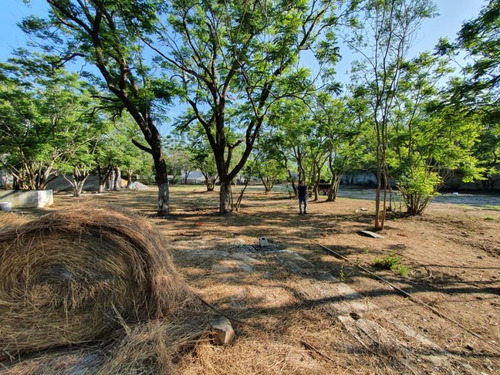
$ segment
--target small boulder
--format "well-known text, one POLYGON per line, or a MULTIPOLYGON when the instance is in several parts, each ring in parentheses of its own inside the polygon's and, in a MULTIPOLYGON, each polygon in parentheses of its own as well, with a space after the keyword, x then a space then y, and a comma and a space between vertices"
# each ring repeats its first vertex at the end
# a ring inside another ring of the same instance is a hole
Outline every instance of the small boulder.
POLYGON ((226 345, 230 343, 235 337, 235 333, 233 329, 230 321, 226 317, 220 316, 216 316, 211 322, 211 326, 213 330, 213 339, 215 344, 220 345, 226 345))

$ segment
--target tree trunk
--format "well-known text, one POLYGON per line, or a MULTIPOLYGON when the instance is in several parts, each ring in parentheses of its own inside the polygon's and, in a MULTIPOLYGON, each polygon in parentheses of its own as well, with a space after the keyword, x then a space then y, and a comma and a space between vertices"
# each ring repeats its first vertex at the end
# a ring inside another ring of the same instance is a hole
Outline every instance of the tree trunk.
POLYGON ((111 172, 112 167, 108 164, 104 169, 98 164, 97 163, 98 183, 98 193, 103 193, 105 190, 106 183, 108 179, 111 172))
POLYGON ((113 168, 110 172, 109 176, 107 180, 107 189, 109 190, 113 190, 114 186, 115 176, 115 172, 113 168))
POLYGON ((126 188, 130 188, 130 187, 132 183, 132 171, 131 169, 127 169, 127 183, 126 188))
POLYGON ((220 184, 220 204, 219 211, 221 214, 225 214, 231 212, 232 210, 231 206, 232 194, 231 185, 231 181, 222 181, 221 179, 220 184))
POLYGON ((167 216, 169 212, 169 186, 168 182, 166 183, 161 183, 157 184, 158 186, 158 215, 161 216, 167 216))
POLYGON ((342 179, 342 175, 336 175, 336 174, 332 176, 332 180, 328 191, 328 196, 326 201, 335 201, 338 194, 339 186, 342 179))
POLYGON ((113 190, 118 191, 121 189, 121 168, 119 167, 115 167, 114 179, 113 186, 113 190))
POLYGON ((208 178, 207 177, 206 182, 207 191, 212 192, 210 191, 214 191, 215 183, 215 178, 208 178))
POLYGON ((154 162, 155 172, 155 177, 156 183, 158 187, 158 205, 157 214, 164 217, 169 214, 169 184, 167 168, 163 153, 161 146, 159 132, 158 135, 158 143, 155 143, 157 147, 152 152, 154 162))

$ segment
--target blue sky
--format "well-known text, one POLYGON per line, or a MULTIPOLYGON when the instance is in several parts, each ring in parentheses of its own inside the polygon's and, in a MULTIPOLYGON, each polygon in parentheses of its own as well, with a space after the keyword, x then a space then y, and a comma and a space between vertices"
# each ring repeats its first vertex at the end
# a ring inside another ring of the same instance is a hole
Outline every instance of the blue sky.
MULTIPOLYGON (((432 49, 440 37, 448 37, 452 40, 460 28, 463 21, 473 18, 478 14, 480 9, 486 2, 486 0, 435 0, 440 15, 436 18, 425 21, 414 46, 415 51, 422 51, 432 49)), ((23 0, 1 0, 2 8, 0 14, 0 60, 5 60, 14 48, 25 46, 26 38, 16 24, 24 17, 30 14, 46 15, 47 6, 45 0, 31 0, 29 5, 24 4, 23 0)), ((345 58, 341 65, 349 64, 346 53, 344 53, 345 58)), ((342 67, 339 67, 339 71, 342 71, 342 67)))
MULTIPOLYGON (((412 48, 411 54, 415 55, 422 51, 433 50, 435 45, 441 37, 446 37, 452 40, 455 39, 456 35, 464 21, 469 20, 476 17, 482 7, 486 4, 486 0, 434 0, 438 10, 439 16, 424 22, 412 48)), ((13 49, 26 46, 27 38, 17 26, 17 23, 24 17, 30 14, 45 16, 48 8, 45 0, 31 0, 29 5, 24 4, 23 0, 0 0, 2 7, 0 14, 0 61, 6 60, 13 49)), ((349 76, 350 64, 356 57, 345 47, 341 47, 342 61, 337 65, 338 79, 342 82, 346 82, 349 76)))

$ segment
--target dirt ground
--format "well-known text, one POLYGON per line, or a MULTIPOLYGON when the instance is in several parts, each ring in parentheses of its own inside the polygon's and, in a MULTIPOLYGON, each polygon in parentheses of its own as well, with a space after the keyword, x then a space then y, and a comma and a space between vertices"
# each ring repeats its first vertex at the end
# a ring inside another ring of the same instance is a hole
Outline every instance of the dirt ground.
MULTIPOLYGON (((357 231, 371 229, 373 224, 374 201, 340 198, 335 202, 309 202, 308 215, 299 215, 296 201, 280 193, 265 193, 254 189, 245 195, 240 212, 217 216, 218 192, 205 192, 201 186, 171 188, 171 216, 166 219, 155 218, 156 190, 134 192, 126 191, 102 194, 86 194, 81 200, 105 201, 128 208, 152 219, 170 244, 177 265, 191 285, 208 301, 226 314, 244 322, 235 324, 236 340, 229 346, 202 345, 181 360, 182 374, 499 374, 500 367, 500 210, 448 204, 432 204, 422 217, 390 216, 380 238, 362 237, 357 231), (374 259, 384 259, 390 255, 401 259, 392 271, 374 267, 374 259), (382 281, 359 269, 356 265, 362 266, 410 294, 412 298, 405 297, 382 281), (258 247, 259 237, 267 237, 269 246, 258 247), (337 257, 320 245, 346 257, 350 262, 337 257)), ((56 195, 54 209, 63 209, 77 201, 65 195, 56 195)))

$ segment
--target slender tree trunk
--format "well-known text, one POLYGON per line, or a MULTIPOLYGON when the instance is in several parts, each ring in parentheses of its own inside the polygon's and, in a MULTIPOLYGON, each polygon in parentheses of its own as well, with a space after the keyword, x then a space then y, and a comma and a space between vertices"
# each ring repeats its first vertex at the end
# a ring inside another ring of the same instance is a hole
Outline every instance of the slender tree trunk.
POLYGON ((109 190, 113 190, 114 188, 115 175, 115 171, 113 168, 110 172, 107 182, 107 189, 109 190))
POLYGON ((156 153, 153 153, 153 156, 155 168, 155 177, 158 188, 158 208, 157 212, 159 216, 167 216, 169 213, 169 183, 167 169, 164 157, 160 145, 156 153))
POLYGON ((103 168, 98 164, 97 163, 98 183, 98 193, 103 193, 105 190, 105 186, 110 174, 111 170, 111 166, 109 164, 104 168, 103 168))
POLYGON ((127 183, 126 188, 130 188, 130 187, 132 183, 132 171, 131 169, 127 169, 127 183))
POLYGON ((166 183, 157 183, 158 189, 158 215, 161 216, 167 216, 169 212, 169 186, 168 182, 166 183))
POLYGON ((114 181, 113 186, 113 190, 118 191, 121 189, 121 168, 119 167, 115 167, 114 181))

